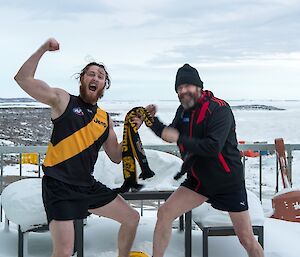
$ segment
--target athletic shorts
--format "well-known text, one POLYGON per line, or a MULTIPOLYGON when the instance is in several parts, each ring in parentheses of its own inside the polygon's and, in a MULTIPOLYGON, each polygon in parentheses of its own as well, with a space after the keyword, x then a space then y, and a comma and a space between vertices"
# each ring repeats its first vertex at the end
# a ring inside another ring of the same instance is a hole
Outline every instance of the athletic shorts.
POLYGON ((86 218, 89 214, 88 210, 93 209, 104 206, 112 201, 117 197, 117 193, 116 193, 101 183, 97 181, 93 185, 89 186, 80 186, 68 184, 48 176, 44 175, 42 181, 42 193, 43 201, 47 217, 48 224, 53 220, 68 220, 81 219, 86 218))
MULTIPOLYGON (((207 202, 211 204, 212 207, 219 210, 231 212, 240 212, 248 210, 248 206, 247 193, 244 185, 241 189, 231 192, 219 194, 216 194, 208 196, 204 195, 208 198, 207 202)), ((187 184, 188 180, 186 180, 180 185, 186 187, 197 193, 197 192, 193 190, 193 186, 190 187, 188 183, 187 184)))

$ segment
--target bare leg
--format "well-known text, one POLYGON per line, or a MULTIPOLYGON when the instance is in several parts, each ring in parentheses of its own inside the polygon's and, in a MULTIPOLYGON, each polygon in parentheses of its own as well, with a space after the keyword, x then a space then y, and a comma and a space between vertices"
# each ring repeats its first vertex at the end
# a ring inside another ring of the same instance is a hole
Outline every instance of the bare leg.
POLYGON ((169 241, 171 237, 172 223, 175 219, 188 211, 200 205, 207 200, 207 198, 185 187, 179 187, 167 200, 159 209, 157 215, 157 220, 154 233, 153 244, 153 257, 161 257, 163 256, 168 245, 169 241))
POLYGON ((263 257, 264 255, 263 250, 261 246, 255 238, 253 232, 251 223, 249 213, 248 211, 245 211, 241 212, 229 212, 234 228, 235 232, 238 237, 240 242, 246 250, 248 254, 249 257, 263 257))
POLYGON ((128 257, 136 234, 136 232, 140 217, 138 212, 128 205, 126 201, 120 196, 116 196, 118 197, 108 204, 102 207, 95 209, 89 210, 91 213, 113 219, 121 224, 119 231, 118 238, 119 257, 128 257))
POLYGON ((74 225, 73 220, 65 221, 52 220, 50 223, 49 228, 51 233, 53 244, 53 250, 52 257, 69 257, 71 256, 73 252, 74 242, 74 225))

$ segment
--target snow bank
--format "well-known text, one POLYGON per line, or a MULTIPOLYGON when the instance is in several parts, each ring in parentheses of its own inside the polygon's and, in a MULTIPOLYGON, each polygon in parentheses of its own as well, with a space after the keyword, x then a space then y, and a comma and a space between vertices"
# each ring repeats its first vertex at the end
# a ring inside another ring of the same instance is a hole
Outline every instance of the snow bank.
POLYGON ((273 197, 274 198, 279 196, 282 195, 286 194, 290 192, 295 192, 300 191, 300 188, 283 188, 283 189, 277 192, 273 197))
MULTIPOLYGON (((40 226, 47 223, 47 221, 42 200, 42 196, 41 179, 35 178, 31 178, 29 179, 25 179, 12 183, 3 190, 1 197, 3 208, 8 219, 12 222, 21 226, 21 230, 25 231, 32 228, 40 226)), ((152 150, 146 150, 146 154, 148 159, 149 165, 156 174, 153 178, 148 179, 145 181, 141 181, 145 186, 142 190, 167 190, 176 189, 179 185, 181 181, 176 181, 172 178, 179 170, 181 166, 182 160, 175 156, 164 152, 152 150)), ((108 186, 112 188, 119 187, 123 182, 122 164, 116 164, 112 163, 104 152, 100 152, 98 160, 95 167, 95 178, 108 186)), ((139 165, 137 168, 138 174, 140 173, 139 165)))
POLYGON ((21 230, 25 231, 32 228, 40 226, 47 223, 46 215, 42 201, 42 197, 41 178, 30 178, 18 181, 11 184, 4 189, 1 196, 2 205, 5 212, 7 218, 12 222, 21 226, 21 230))
MULTIPOLYGON (((155 172, 155 176, 144 181, 140 179, 139 183, 144 184, 143 190, 156 190, 160 191, 165 190, 175 190, 185 178, 178 181, 173 180, 174 175, 180 170, 182 164, 182 160, 174 155, 159 151, 149 149, 145 149, 145 153, 149 164, 149 167, 155 172)), ((111 188, 120 187, 124 181, 122 167, 122 163, 118 164, 112 163, 108 157, 104 152, 99 152, 99 156, 97 162, 95 166, 94 175, 95 178, 111 188)), ((137 163, 137 174, 139 175, 142 171, 137 163)))

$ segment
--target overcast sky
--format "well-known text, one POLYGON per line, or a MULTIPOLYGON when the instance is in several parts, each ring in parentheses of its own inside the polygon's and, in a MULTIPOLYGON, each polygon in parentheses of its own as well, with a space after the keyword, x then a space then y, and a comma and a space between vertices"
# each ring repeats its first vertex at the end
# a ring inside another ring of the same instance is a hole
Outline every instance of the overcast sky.
POLYGON ((185 63, 189 63, 198 69, 205 88, 212 90, 217 97, 228 99, 300 99, 300 0, 215 0, 209 1, 191 0, 153 0, 149 1, 131 0, 54 0, 50 1, 32 0, 0 0, 0 28, 1 74, 0 79, 1 97, 24 97, 28 96, 14 83, 13 77, 25 60, 49 37, 55 37, 60 43, 60 52, 45 54, 37 70, 36 77, 44 80, 52 86, 61 87, 73 94, 78 94, 78 83, 73 75, 90 61, 103 62, 107 67, 112 79, 112 87, 106 92, 105 99, 160 99, 164 100, 177 99, 174 89, 176 70, 185 63))

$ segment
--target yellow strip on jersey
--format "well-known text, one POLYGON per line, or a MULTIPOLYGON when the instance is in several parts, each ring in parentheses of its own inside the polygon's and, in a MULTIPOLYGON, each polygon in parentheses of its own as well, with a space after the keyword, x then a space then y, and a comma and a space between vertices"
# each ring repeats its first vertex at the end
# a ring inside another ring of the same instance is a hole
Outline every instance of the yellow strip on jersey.
POLYGON ((102 136, 108 126, 107 113, 99 108, 98 107, 97 112, 91 122, 84 127, 77 131, 71 135, 64 139, 54 146, 50 143, 49 143, 46 155, 44 162, 44 167, 49 167, 54 166, 60 163, 73 157, 86 149, 92 145, 98 139, 102 136))

